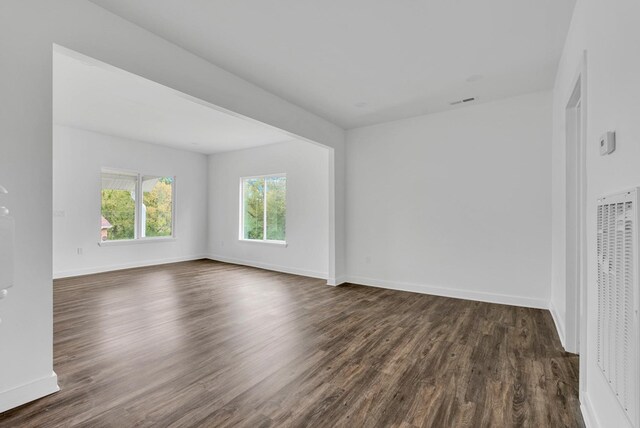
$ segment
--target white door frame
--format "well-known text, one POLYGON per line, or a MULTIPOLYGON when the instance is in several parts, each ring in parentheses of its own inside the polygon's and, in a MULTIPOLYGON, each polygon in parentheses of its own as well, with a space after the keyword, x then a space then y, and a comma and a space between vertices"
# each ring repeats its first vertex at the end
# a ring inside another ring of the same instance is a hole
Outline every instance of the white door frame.
POLYGON ((586 352, 582 352, 586 347, 586 311, 587 285, 586 216, 586 190, 587 186, 586 163, 587 108, 586 101, 586 52, 585 52, 567 98, 565 114, 566 148, 566 305, 566 328, 565 347, 568 352, 581 354, 580 364, 581 379, 585 370, 586 352))
POLYGON ((566 269, 565 273, 566 301, 566 318, 565 347, 568 352, 579 353, 579 305, 582 288, 582 272, 581 268, 583 239, 582 234, 583 209, 582 186, 582 141, 580 128, 582 104, 581 87, 581 79, 579 78, 574 87, 565 109, 566 169, 566 269))

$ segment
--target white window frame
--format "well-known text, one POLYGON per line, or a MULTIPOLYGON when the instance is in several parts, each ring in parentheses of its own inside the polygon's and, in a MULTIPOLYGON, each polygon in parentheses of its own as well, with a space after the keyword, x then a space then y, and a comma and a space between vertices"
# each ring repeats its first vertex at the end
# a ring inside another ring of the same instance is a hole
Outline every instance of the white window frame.
MULTIPOLYGON (((98 228, 99 234, 99 238, 98 242, 99 246, 127 245, 145 243, 170 242, 176 240, 176 207, 177 203, 176 184, 176 176, 168 175, 142 173, 135 171, 113 168, 103 168, 101 168, 100 177, 102 181, 102 174, 116 174, 130 176, 136 179, 135 194, 136 194, 135 205, 134 239, 112 240, 101 241, 100 237, 101 227, 101 221, 98 228), (141 237, 140 232, 142 229, 142 207, 143 203, 142 182, 145 177, 172 177, 171 190, 172 199, 171 226, 172 233, 170 236, 156 237, 141 237)), ((100 197, 100 205, 99 210, 101 213, 102 205, 102 197, 100 197)))
MULTIPOLYGON (((239 185, 240 189, 239 230, 239 241, 243 242, 276 245, 287 246, 286 235, 286 229, 285 232, 285 240, 270 240, 266 239, 267 233, 267 196, 268 187, 267 189, 266 179, 276 177, 282 177, 287 178, 286 173, 273 173, 275 174, 270 174, 240 177, 239 185), (248 239, 244 238, 244 181, 252 179, 265 179, 265 188, 263 214, 263 239, 248 239)), ((288 205, 287 210, 285 217, 288 216, 288 205)))

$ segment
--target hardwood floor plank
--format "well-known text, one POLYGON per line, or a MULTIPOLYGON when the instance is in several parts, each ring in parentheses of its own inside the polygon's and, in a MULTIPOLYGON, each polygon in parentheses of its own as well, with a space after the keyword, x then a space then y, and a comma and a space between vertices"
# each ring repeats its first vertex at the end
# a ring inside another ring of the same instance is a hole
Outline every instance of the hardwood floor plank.
POLYGON ((578 402, 578 356, 562 352, 549 312, 345 284, 330 288, 321 280, 204 260, 56 280, 54 284, 54 364, 62 391, 0 415, 0 427, 400 427, 583 427, 578 402))

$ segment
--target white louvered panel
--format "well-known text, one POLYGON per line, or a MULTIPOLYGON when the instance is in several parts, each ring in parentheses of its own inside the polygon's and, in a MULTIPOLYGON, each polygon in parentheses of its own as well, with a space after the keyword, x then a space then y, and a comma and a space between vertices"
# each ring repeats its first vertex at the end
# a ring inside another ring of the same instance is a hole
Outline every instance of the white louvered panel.
POLYGON ((638 266, 639 254, 637 195, 638 188, 631 191, 602 198, 598 201, 597 216, 597 262, 598 266, 597 279, 598 312, 597 327, 597 363, 625 412, 634 426, 640 428, 638 418, 640 414, 640 393, 638 389, 640 384, 639 347, 639 337, 638 308, 640 299, 638 266))
MULTIPOLYGON (((634 342, 634 330, 638 341, 638 335, 640 328, 634 329, 634 319, 636 327, 638 327, 638 322, 637 315, 634 310, 634 294, 640 294, 639 289, 634 287, 634 268, 638 269, 637 265, 634 261, 634 219, 636 215, 633 202, 625 202, 625 209, 624 240, 624 254, 625 258, 624 271, 624 281, 625 285, 624 296, 624 314, 623 318, 624 322, 623 333, 624 340, 623 345, 623 373, 627 374, 633 371, 634 365, 636 370, 640 371, 637 359, 640 355, 633 353, 640 349, 640 344, 634 342)), ((640 378, 640 374, 636 374, 636 378, 628 376, 624 377, 623 394, 624 401, 622 403, 627 411, 632 404, 631 399, 635 398, 637 407, 640 399, 640 394, 633 388, 640 388, 640 378)), ((636 418, 640 418, 640 409, 636 407, 636 418)))
POLYGON ((602 266, 603 262, 603 254, 604 252, 603 245, 604 236, 603 238, 604 206, 602 205, 598 205, 597 214, 597 263, 598 267, 597 272, 597 291, 598 295, 597 302, 598 309, 597 312, 598 316, 597 323, 597 339, 596 343, 597 349, 597 362, 599 367, 603 367, 604 354, 603 349, 602 338, 604 327, 602 313, 603 315, 604 293, 604 275, 602 266))
POLYGON ((623 263, 625 258, 624 249, 624 225, 625 221, 624 208, 624 203, 617 203, 615 213, 615 262, 614 266, 615 278, 615 283, 614 291, 615 299, 613 302, 612 313, 614 317, 613 324, 616 327, 614 333, 614 342, 612 348, 614 351, 613 360, 612 383, 616 391, 622 390, 623 382, 623 352, 619 352, 623 347, 623 331, 620 327, 624 326, 624 305, 625 287, 623 271, 623 263))

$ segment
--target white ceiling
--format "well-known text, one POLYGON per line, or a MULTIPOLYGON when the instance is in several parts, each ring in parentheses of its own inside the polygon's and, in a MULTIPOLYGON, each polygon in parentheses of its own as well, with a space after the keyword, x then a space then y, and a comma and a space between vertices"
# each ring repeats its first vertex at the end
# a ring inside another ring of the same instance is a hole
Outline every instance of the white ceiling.
POLYGON ((566 34, 575 0, 334 0, 322 1, 288 0, 267 1, 261 0, 90 0, 95 3, 249 81, 345 128, 350 128, 452 108, 448 102, 469 97, 477 97, 480 102, 551 88, 566 34))
POLYGON ((76 54, 72 56, 54 51, 53 70, 53 114, 54 123, 116 136, 208 154, 225 151, 236 150, 292 140, 292 137, 277 129, 217 110, 191 97, 141 77, 76 54))

